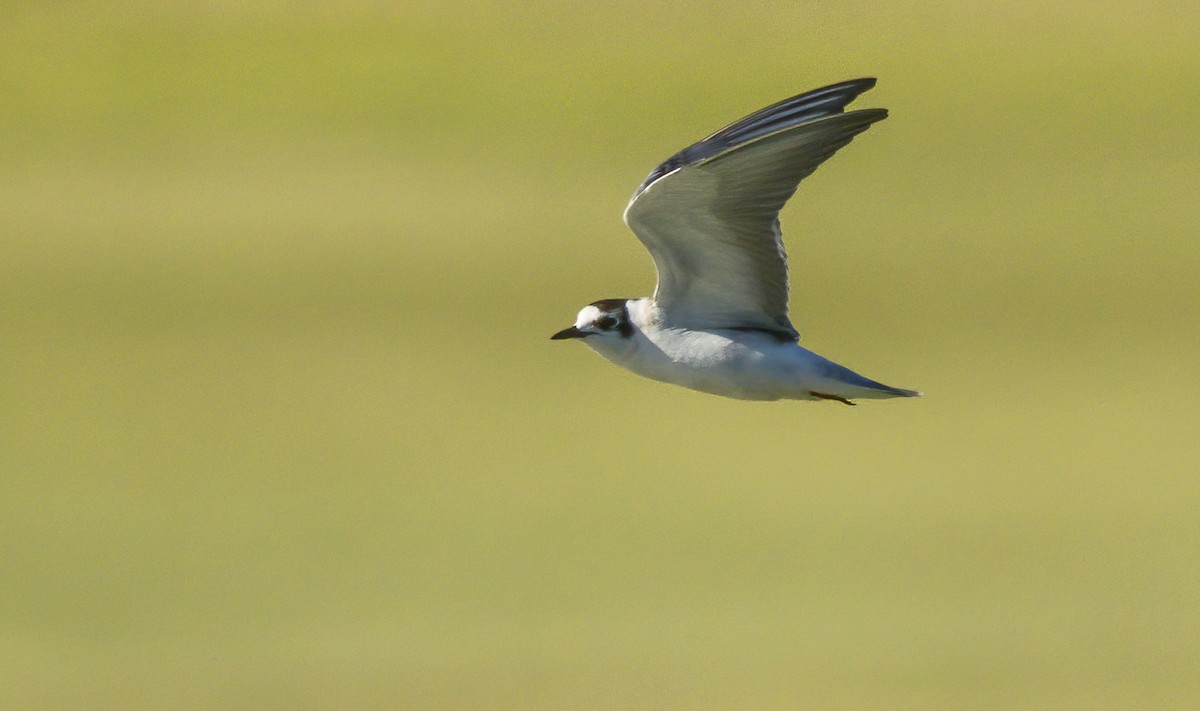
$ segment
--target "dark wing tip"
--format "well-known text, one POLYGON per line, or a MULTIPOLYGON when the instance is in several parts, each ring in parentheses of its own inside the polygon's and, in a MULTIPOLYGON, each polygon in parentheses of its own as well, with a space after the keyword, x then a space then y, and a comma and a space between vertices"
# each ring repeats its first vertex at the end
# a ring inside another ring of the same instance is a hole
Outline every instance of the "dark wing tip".
MULTIPOLYGON (((731 147, 785 127, 844 112, 846 107, 856 98, 876 85, 877 79, 873 77, 863 77, 829 85, 793 96, 754 112, 730 124, 672 156, 655 168, 633 193, 635 198, 655 181, 684 166, 704 160, 731 147)), ((886 109, 873 109, 881 113, 875 121, 886 117, 886 109)))
POLYGON ((837 86, 842 85, 860 87, 857 92, 860 94, 874 87, 878 81, 876 77, 861 77, 859 78, 845 81, 831 86, 837 86))

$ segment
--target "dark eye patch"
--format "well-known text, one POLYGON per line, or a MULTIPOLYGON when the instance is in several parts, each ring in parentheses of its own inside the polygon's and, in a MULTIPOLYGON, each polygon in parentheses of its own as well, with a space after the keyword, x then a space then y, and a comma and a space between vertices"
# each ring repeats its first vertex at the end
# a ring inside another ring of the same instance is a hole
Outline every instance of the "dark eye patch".
POLYGON ((595 321, 596 326, 603 330, 610 330, 617 324, 617 320, 610 316, 603 316, 595 321))

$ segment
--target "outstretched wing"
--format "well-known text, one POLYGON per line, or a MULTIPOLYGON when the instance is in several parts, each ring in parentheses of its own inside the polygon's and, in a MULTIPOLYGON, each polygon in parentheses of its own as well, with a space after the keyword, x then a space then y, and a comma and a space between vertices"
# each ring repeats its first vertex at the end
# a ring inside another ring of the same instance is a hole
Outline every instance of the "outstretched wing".
POLYGON ((799 338, 788 317, 788 273, 778 214, 803 178, 869 126, 887 116, 886 109, 871 109, 843 112, 848 103, 875 84, 875 79, 859 79, 822 88, 782 101, 739 120, 667 159, 639 186, 625 212, 625 220, 652 255, 659 276, 654 298, 671 325, 693 328, 759 328, 799 338))

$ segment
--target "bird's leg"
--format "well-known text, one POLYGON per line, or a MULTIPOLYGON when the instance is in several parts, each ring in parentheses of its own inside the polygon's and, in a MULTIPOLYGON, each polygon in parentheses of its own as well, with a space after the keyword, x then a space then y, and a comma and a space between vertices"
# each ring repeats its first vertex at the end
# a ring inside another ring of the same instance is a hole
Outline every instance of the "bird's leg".
POLYGON ((809 391, 809 394, 820 399, 836 401, 850 406, 854 406, 857 404, 845 398, 839 396, 813 391, 809 391))

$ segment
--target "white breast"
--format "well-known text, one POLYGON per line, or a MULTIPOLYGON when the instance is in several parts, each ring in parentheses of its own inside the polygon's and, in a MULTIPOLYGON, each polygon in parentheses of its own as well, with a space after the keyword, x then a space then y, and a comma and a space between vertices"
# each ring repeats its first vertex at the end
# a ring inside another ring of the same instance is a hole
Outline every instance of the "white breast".
POLYGON ((611 339, 589 339, 589 345, 607 359, 645 377, 727 397, 755 400, 771 400, 796 396, 804 390, 805 350, 790 342, 781 342, 767 334, 737 331, 695 331, 667 328, 636 332, 625 344, 613 344, 611 339))

